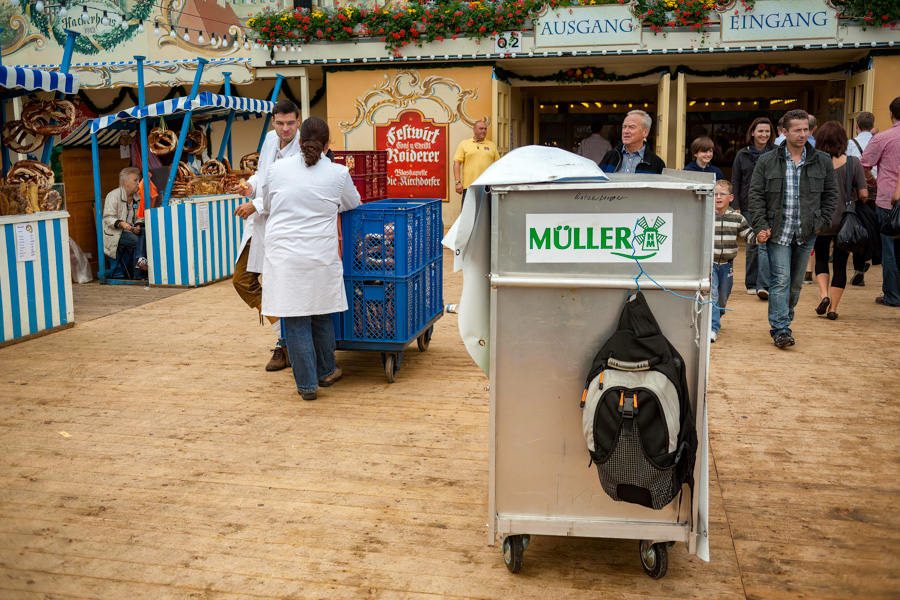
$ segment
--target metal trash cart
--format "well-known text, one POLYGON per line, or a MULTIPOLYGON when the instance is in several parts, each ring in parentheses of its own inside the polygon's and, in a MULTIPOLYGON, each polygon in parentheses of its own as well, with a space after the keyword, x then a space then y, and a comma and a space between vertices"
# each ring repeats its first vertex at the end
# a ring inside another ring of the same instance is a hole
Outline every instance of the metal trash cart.
POLYGON ((357 350, 380 352, 387 382, 393 383, 400 367, 403 351, 413 340, 417 340, 418 349, 423 352, 428 349, 432 337, 434 324, 443 314, 442 280, 443 256, 440 242, 442 233, 441 200, 387 199, 362 205, 341 215, 344 278, 349 310, 333 314, 337 350, 357 350))
POLYGON ((640 557, 644 570, 655 579, 666 574, 668 549, 676 542, 686 542, 688 551, 708 561, 706 390, 711 312, 708 303, 713 247, 713 180, 706 175, 667 170, 663 175, 610 175, 610 182, 572 182, 518 185, 492 185, 490 204, 490 455, 489 544, 501 535, 504 559, 510 572, 518 572, 531 535, 640 539, 640 557), (603 492, 595 468, 590 468, 579 403, 592 358, 613 332, 626 297, 639 287, 634 278, 641 271, 631 254, 659 285, 688 298, 678 298, 641 277, 641 288, 665 335, 684 357, 700 442, 694 472, 695 484, 662 510, 614 501, 603 492))

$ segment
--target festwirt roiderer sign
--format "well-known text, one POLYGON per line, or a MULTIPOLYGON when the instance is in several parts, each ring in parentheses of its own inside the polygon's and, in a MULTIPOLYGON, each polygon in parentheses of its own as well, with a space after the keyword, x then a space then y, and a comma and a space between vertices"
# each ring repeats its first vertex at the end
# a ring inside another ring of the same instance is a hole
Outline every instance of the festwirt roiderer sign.
POLYGON ((376 149, 388 151, 387 167, 388 171, 387 193, 389 198, 447 198, 448 137, 446 124, 439 124, 430 119, 426 119, 422 113, 417 110, 406 110, 398 115, 397 119, 375 126, 375 139, 376 149))
POLYGON ((672 262, 673 213, 642 214, 634 213, 613 214, 527 214, 524 240, 526 245, 526 261, 530 263, 615 263, 639 260, 643 262, 663 263, 672 262))

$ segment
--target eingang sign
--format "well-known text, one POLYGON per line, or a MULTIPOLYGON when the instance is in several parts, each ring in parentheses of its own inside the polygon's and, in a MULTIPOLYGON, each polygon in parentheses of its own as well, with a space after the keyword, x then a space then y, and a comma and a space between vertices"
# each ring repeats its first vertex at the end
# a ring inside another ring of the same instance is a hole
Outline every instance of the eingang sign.
POLYGON ((720 12, 721 24, 721 42, 798 41, 821 39, 838 39, 838 19, 837 10, 824 1, 812 2, 808 0, 757 0, 751 11, 737 11, 729 9, 720 12))
POLYGON ((625 263, 637 259, 645 262, 664 263, 672 262, 673 213, 643 214, 633 213, 601 214, 526 214, 525 234, 526 263, 625 263))

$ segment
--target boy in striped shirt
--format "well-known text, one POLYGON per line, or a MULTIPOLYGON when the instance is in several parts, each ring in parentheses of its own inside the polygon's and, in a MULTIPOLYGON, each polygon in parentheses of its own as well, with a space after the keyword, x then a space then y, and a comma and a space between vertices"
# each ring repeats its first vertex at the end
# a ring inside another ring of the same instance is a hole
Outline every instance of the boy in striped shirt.
POLYGON ((718 180, 715 186, 715 207, 716 213, 714 243, 714 260, 711 284, 711 300, 713 304, 711 333, 710 338, 711 342, 715 342, 721 326, 721 318, 732 288, 733 280, 733 261, 738 252, 737 236, 741 235, 749 245, 765 242, 767 234, 763 231, 756 236, 744 216, 730 208, 733 197, 731 182, 724 180, 718 180))

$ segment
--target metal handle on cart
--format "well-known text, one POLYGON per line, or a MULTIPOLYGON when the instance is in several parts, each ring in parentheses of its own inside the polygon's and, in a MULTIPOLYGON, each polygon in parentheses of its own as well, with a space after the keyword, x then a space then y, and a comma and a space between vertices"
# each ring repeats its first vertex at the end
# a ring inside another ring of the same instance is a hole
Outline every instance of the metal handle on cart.
MULTIPOLYGON (((509 276, 492 273, 489 275, 491 287, 566 288, 587 288, 635 290, 639 288, 632 277, 619 278, 593 278, 579 277, 561 278, 553 276, 509 276)), ((710 292, 710 279, 685 279, 671 280, 656 278, 654 282, 642 282, 641 287, 645 289, 653 289, 657 286, 674 291, 710 292)))

